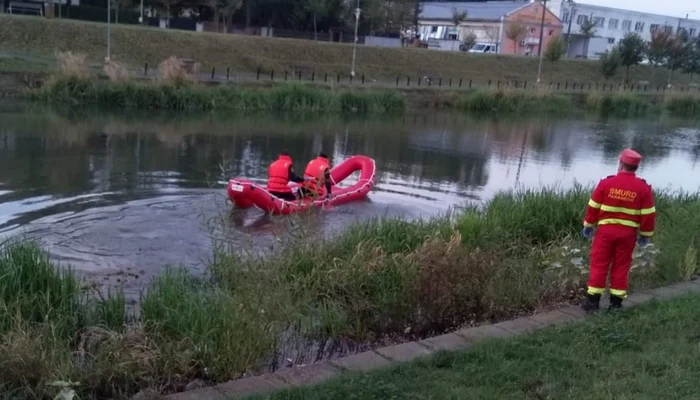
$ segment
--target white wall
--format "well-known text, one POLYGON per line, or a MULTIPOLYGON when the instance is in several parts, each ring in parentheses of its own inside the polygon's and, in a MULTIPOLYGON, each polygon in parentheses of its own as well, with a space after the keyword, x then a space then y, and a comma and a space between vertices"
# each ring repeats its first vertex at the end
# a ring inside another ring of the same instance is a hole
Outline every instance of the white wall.
POLYGON ((364 44, 368 46, 385 47, 401 47, 401 39, 397 38, 378 37, 372 36, 366 36, 364 39, 364 44))
POLYGON ((579 16, 583 15, 590 19, 591 16, 604 19, 602 25, 596 28, 595 36, 606 40, 600 41, 596 40, 595 48, 589 45, 588 58, 597 58, 597 54, 611 48, 616 44, 629 32, 634 32, 638 34, 646 41, 651 41, 651 25, 658 25, 658 30, 668 26, 676 33, 679 22, 681 27, 692 31, 693 37, 700 37, 700 20, 686 20, 675 17, 644 13, 632 11, 577 3, 572 4, 558 0, 548 2, 548 8, 563 20, 563 35, 568 34, 570 24, 572 37, 569 54, 581 55, 580 38, 575 37, 580 33, 579 16), (617 20, 617 26, 611 24, 611 20, 617 20), (573 14, 571 25, 568 20, 573 14), (629 27, 624 23, 629 20, 629 27), (640 24, 639 30, 634 29, 640 24), (577 52, 573 47, 579 48, 577 52))

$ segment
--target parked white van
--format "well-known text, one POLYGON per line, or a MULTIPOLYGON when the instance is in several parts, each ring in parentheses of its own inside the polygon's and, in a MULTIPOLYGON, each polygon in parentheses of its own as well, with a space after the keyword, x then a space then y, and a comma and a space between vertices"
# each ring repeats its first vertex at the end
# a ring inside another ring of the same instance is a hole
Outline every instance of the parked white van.
POLYGON ((476 53, 496 53, 496 44, 477 43, 467 52, 476 53))

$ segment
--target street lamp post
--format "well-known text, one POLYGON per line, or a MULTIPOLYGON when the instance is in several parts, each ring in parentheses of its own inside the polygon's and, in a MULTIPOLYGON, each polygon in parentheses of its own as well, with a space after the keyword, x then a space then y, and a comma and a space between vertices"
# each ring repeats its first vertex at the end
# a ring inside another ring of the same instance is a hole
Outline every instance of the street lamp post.
POLYGON ((545 20, 546 4, 547 0, 543 0, 543 8, 542 12, 540 32, 538 50, 539 59, 539 63, 537 77, 537 84, 539 87, 543 57, 544 52, 542 48, 543 46, 543 42, 544 24, 545 20))
POLYGON ((139 21, 141 25, 143 25, 144 9, 144 0, 141 0, 140 7, 140 17, 139 21))
POLYGON ((355 31, 353 47, 353 54, 352 63, 351 76, 354 77, 355 75, 355 68, 356 52, 356 48, 358 40, 358 32, 359 20, 361 12, 360 5, 360 0, 357 0, 357 5, 355 11, 355 16, 356 20, 355 25, 355 31))
POLYGON ((108 0, 108 5, 107 3, 108 8, 107 13, 107 55, 105 59, 106 63, 109 63, 111 59, 111 0, 108 0))

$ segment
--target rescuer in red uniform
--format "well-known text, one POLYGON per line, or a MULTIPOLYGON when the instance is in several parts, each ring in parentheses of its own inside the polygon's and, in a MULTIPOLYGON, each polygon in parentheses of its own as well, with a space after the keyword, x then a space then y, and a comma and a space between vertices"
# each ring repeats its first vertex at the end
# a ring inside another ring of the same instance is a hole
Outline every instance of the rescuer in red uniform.
POLYGON ((656 211, 651 186, 635 174, 642 156, 632 149, 625 149, 621 154, 619 160, 618 173, 601 180, 595 189, 588 203, 583 223, 584 227, 582 233, 585 238, 590 239, 593 235, 593 227, 597 224, 598 228, 593 239, 590 257, 590 272, 586 300, 582 308, 587 311, 594 311, 598 309, 601 296, 604 292, 609 268, 611 277, 609 310, 620 309, 627 293, 629 275, 635 243, 645 247, 654 232, 656 211))
POLYGON ((303 177, 298 177, 294 172, 293 162, 288 152, 282 152, 278 157, 278 159, 271 164, 268 171, 269 177, 267 184, 267 191, 273 195, 284 200, 291 201, 296 200, 296 197, 292 190, 288 185, 289 182, 301 183, 305 181, 303 177))
POLYGON ((328 199, 331 195, 331 187, 330 164, 326 153, 320 152, 318 157, 309 162, 304 173, 305 182, 302 188, 302 193, 306 196, 316 198, 320 198, 324 197, 328 199))

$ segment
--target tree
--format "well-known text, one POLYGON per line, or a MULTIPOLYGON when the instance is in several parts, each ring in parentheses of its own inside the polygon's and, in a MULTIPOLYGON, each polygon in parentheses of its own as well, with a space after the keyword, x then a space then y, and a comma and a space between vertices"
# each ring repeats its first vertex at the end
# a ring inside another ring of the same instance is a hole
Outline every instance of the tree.
MULTIPOLYGON (((547 60, 551 62, 552 70, 553 74, 555 63, 563 56, 565 49, 565 43, 561 36, 557 36, 549 41, 546 49, 545 50, 544 56, 547 60)), ((550 77, 551 80, 551 74, 550 77)))
POLYGON ((459 26, 463 21, 467 19, 468 14, 466 10, 462 11, 460 11, 455 7, 453 7, 452 12, 452 21, 455 26, 456 34, 456 40, 453 44, 453 48, 452 50, 454 51, 455 44, 459 41, 460 37, 459 32, 459 26))
POLYGON ((669 79, 669 83, 674 71, 682 67, 684 63, 686 56, 686 43, 683 36, 672 36, 668 43, 667 50, 667 55, 665 65, 670 71, 669 79))
POLYGON ((580 26, 580 32, 583 37, 584 35, 584 47, 582 57, 587 58, 589 47, 591 37, 595 36, 596 32, 596 28, 595 23, 593 19, 593 15, 589 16, 591 17, 585 19, 585 20, 580 26))
POLYGON ((663 65, 666 61, 668 54, 668 47, 671 40, 671 33, 664 29, 660 29, 652 33, 650 42, 647 51, 647 56, 651 64, 655 66, 663 65))
POLYGON ((629 79, 629 70, 631 66, 636 65, 643 61, 646 50, 646 45, 643 39, 637 33, 627 33, 621 41, 619 42, 618 47, 620 59, 620 64, 626 68, 625 83, 628 83, 629 79))
POLYGON ((317 18, 320 16, 324 16, 328 9, 327 6, 327 0, 306 0, 306 7, 313 15, 314 40, 318 40, 317 35, 317 18))
POLYGON ((465 51, 469 51, 476 43, 477 37, 475 33, 473 32, 468 32, 467 34, 462 41, 462 46, 465 51))
POLYGON ((616 74, 617 68, 621 65, 620 52, 616 45, 611 51, 607 51, 601 55, 599 62, 600 62, 600 70, 602 74, 606 80, 612 77, 616 74))
POLYGON ((691 78, 695 74, 700 74, 700 37, 693 40, 689 40, 686 44, 686 51, 685 49, 686 56, 683 65, 683 71, 691 75, 691 78))
POLYGON ((513 54, 517 54, 517 50, 520 42, 526 33, 527 29, 522 23, 516 21, 509 24, 505 31, 506 37, 514 42, 513 54))

